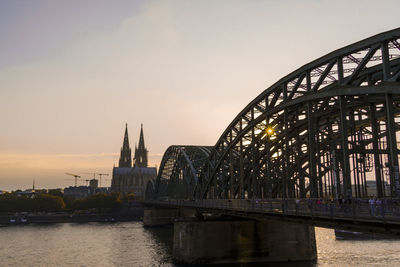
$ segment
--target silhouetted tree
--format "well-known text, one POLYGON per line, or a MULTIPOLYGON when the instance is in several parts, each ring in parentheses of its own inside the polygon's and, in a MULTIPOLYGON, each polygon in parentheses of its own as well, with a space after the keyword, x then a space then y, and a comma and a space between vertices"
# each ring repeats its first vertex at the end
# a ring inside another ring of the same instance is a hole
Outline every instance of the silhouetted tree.
POLYGON ((121 204, 120 196, 119 193, 114 193, 108 194, 102 193, 98 193, 96 194, 85 198, 79 199, 78 199, 69 204, 69 208, 73 210, 84 210, 95 209, 98 211, 110 211, 115 210, 119 208, 121 204))
POLYGON ((21 195, 15 192, 13 193, 8 193, 0 195, 0 212, 21 212, 50 211, 61 211, 65 209, 65 203, 61 197, 47 194, 29 195, 21 195))

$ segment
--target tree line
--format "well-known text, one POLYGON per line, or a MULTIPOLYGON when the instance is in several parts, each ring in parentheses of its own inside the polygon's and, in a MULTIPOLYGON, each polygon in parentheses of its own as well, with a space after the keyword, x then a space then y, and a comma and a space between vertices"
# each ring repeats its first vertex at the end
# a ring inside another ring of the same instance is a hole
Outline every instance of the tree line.
POLYGON ((7 193, 0 195, 0 212, 52 212, 69 211, 71 212, 79 210, 90 210, 98 212, 116 211, 121 205, 120 193, 112 193, 108 194, 104 193, 98 193, 88 197, 79 199, 64 198, 61 192, 50 192, 45 194, 22 195, 15 192, 7 193))

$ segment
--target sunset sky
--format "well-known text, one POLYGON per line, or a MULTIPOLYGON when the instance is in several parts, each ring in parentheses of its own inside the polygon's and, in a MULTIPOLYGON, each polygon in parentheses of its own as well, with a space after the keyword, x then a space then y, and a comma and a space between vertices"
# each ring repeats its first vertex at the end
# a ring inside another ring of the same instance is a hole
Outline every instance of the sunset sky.
MULTIPOLYGON (((57 1, 51 0, 0 0, 0 190, 25 189, 31 187, 34 178, 38 188, 57 188, 74 184, 65 173, 105 172, 111 174, 113 164, 117 164, 125 126, 127 122, 131 147, 139 140, 140 123, 144 125, 145 142, 149 152, 150 165, 158 165, 167 146, 174 144, 213 145, 233 118, 255 97, 274 82, 305 64, 336 49, 368 37, 400 26, 400 1, 352 1, 348 0, 266 1, 231 1, 184 0, 180 1, 82 0, 57 1)), ((86 180, 92 176, 82 175, 86 180)))

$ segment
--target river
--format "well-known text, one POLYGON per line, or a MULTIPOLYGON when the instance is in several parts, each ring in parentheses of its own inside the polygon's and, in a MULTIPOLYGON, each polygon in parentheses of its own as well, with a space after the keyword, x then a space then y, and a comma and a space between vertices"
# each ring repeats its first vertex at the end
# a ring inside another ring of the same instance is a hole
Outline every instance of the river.
MULTIPOLYGON (((6 226, 0 226, 0 266, 177 266, 172 263, 171 252, 171 229, 163 228, 144 229, 141 222, 124 222, 122 223, 67 223, 40 225, 6 226)), ((314 263, 295 263, 279 264, 279 266, 389 266, 400 266, 400 240, 368 240, 359 241, 335 240, 333 230, 321 228, 316 228, 316 233, 318 256, 318 261, 314 263)), ((277 264, 260 264, 256 266, 276 266, 277 264)))

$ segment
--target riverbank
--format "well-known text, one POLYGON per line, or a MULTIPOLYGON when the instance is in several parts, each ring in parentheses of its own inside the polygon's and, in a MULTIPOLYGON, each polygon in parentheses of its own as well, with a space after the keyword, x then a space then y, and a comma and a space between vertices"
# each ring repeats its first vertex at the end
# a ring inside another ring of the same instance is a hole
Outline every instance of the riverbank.
POLYGON ((118 211, 114 212, 100 213, 102 212, 86 212, 82 211, 78 212, 66 212, 46 213, 42 212, 30 213, 26 212, 14 213, 0 213, 0 224, 7 225, 13 225, 35 223, 58 223, 75 222, 79 223, 90 222, 109 222, 138 221, 143 219, 143 205, 136 203, 124 203, 118 211))

